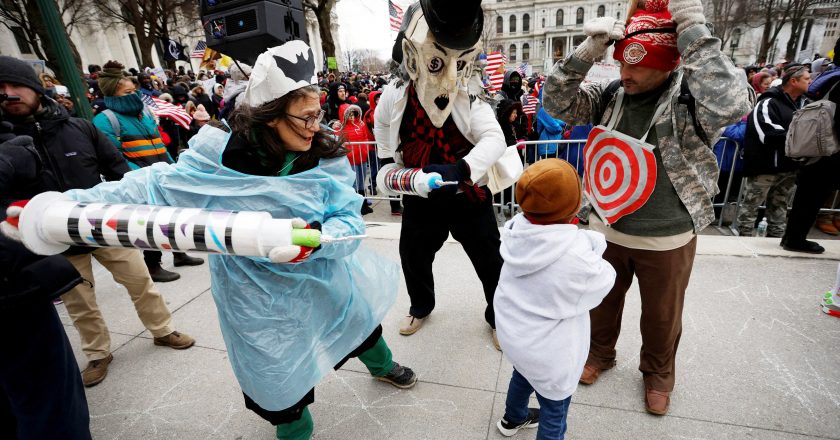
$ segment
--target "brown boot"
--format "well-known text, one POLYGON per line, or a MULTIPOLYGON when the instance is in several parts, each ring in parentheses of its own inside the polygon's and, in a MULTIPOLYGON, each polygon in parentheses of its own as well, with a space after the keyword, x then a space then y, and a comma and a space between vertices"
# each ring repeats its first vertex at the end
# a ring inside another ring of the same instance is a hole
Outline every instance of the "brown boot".
POLYGON ((590 385, 594 384, 597 380, 603 370, 597 367, 593 366, 589 364, 585 364, 583 372, 579 380, 580 384, 590 385))
POLYGON ((159 346, 167 346, 176 349, 186 349, 194 345, 195 341, 193 338, 188 335, 175 331, 165 336, 154 338, 154 345, 159 346))
POLYGON ((661 416, 668 413, 670 401, 670 392, 657 390, 648 388, 645 393, 645 408, 648 413, 661 416))
POLYGON ((109 354, 106 358, 90 361, 87 367, 82 372, 83 383, 85 387, 91 387, 100 383, 104 380, 107 375, 108 370, 108 366, 113 360, 113 355, 109 354))

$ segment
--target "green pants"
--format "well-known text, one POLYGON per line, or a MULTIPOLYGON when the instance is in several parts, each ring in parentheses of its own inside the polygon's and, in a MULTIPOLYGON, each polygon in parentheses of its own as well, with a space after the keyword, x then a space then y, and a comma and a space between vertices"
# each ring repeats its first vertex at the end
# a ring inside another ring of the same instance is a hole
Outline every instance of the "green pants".
MULTIPOLYGON (((371 374, 376 377, 387 375, 393 367, 392 354, 383 337, 380 336, 375 344, 370 348, 358 355, 359 360, 364 364, 371 374)), ((314 423, 308 408, 305 408, 300 419, 293 422, 280 424, 276 426, 276 437, 280 440, 307 440, 310 438, 314 428, 314 423)))

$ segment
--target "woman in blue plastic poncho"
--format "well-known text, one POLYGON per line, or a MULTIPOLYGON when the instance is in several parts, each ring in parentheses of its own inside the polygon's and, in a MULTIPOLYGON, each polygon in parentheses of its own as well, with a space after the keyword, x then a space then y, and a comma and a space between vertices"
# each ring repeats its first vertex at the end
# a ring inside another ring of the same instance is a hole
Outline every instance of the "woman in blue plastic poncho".
MULTIPOLYGON (((232 367, 244 394, 246 406, 275 426, 278 439, 304 439, 310 436, 314 425, 306 407, 314 401, 314 387, 331 369, 339 367, 350 357, 358 357, 376 378, 406 389, 417 383, 414 372, 392 361, 379 324, 395 299, 398 283, 397 266, 350 241, 327 244, 317 249, 293 246, 272 249, 268 258, 210 255, 211 288, 232 367)), ((319 101, 312 50, 302 41, 292 41, 261 54, 252 71, 248 87, 230 118, 231 132, 210 126, 202 127, 175 165, 157 164, 127 174, 122 181, 105 183, 86 191, 73 191, 67 194, 78 200, 269 212, 274 218, 299 218, 333 237, 363 234, 364 224, 359 213, 362 199, 352 187, 355 177, 344 150, 319 129, 323 113, 319 101)))

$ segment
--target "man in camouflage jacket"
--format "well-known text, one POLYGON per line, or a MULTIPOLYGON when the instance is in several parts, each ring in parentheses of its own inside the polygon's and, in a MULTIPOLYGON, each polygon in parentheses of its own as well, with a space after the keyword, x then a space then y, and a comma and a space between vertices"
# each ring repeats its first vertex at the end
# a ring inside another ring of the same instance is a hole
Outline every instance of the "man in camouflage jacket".
MULTIPOLYGON (((595 209, 589 216, 590 228, 605 234, 608 244, 604 256, 618 272, 615 285, 602 304, 590 312, 591 330, 590 351, 580 383, 593 384, 602 372, 615 365, 615 346, 619 333, 625 296, 635 274, 639 281, 642 304, 640 370, 644 375, 646 411, 660 416, 667 413, 675 380, 675 357, 681 333, 682 309, 696 248, 696 234, 713 221, 714 215, 711 198, 719 191, 716 185, 719 172, 710 142, 723 127, 735 122, 752 108, 754 97, 744 75, 720 50, 720 41, 709 34, 700 0, 643 0, 627 24, 608 17, 597 18, 583 26, 588 37, 571 56, 555 65, 546 81, 543 105, 548 113, 573 125, 590 123, 608 125, 615 111, 614 131, 635 138, 655 147, 646 169, 655 175, 655 184, 648 198, 619 218, 610 217, 605 222, 595 209), (621 83, 610 87, 598 84, 581 84, 594 61, 603 57, 612 39, 617 41, 614 57, 621 63, 621 83)), ((616 167, 603 174, 594 161, 591 169, 600 171, 585 176, 588 198, 595 199, 592 193, 597 185, 611 185, 610 173, 631 170, 615 162, 616 167)), ((630 179, 629 185, 643 184, 630 179)))

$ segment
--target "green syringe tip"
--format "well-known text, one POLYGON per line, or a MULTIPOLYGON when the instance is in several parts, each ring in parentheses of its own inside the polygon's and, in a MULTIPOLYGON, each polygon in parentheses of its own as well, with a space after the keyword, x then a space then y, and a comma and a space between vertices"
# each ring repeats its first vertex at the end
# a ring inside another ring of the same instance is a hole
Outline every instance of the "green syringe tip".
POLYGON ((292 239, 292 244, 300 246, 303 246, 315 248, 321 245, 321 231, 314 229, 293 229, 291 233, 292 239))

